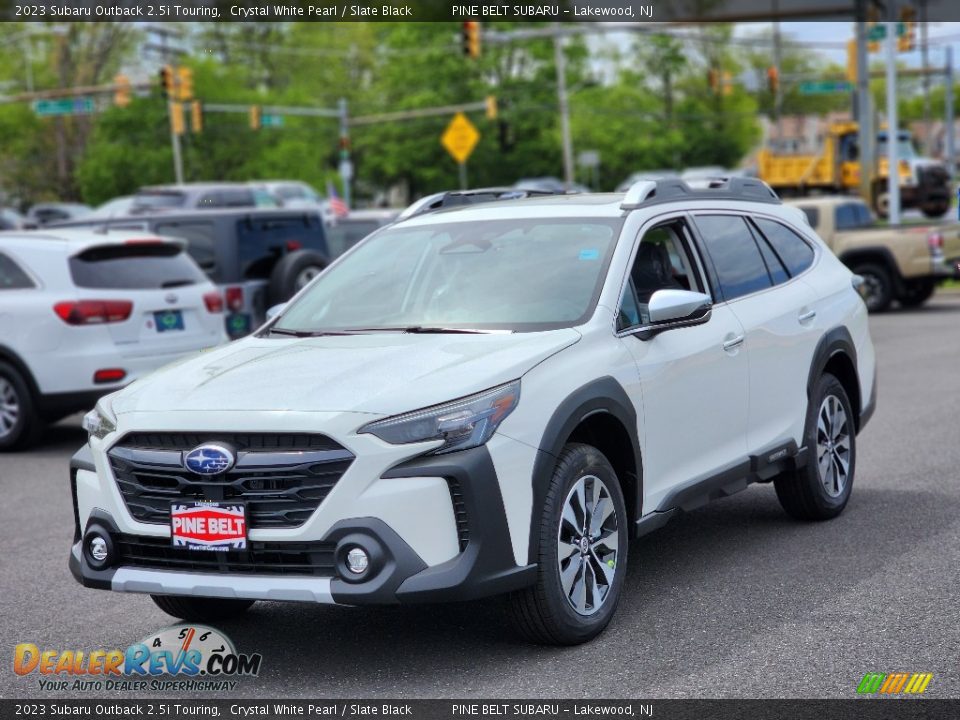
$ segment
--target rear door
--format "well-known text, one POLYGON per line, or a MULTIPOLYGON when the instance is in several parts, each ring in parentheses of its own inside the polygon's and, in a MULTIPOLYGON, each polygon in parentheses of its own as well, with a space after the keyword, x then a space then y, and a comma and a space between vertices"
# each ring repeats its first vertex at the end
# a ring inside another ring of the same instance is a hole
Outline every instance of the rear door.
POLYGON ((751 455, 801 439, 807 404, 806 386, 814 349, 820 336, 816 320, 816 296, 812 289, 798 277, 810 267, 814 258, 813 248, 781 222, 770 219, 712 212, 697 214, 695 220, 717 275, 725 300, 744 327, 744 347, 750 362, 749 416, 746 447, 751 455))
POLYGON ((69 258, 70 273, 80 300, 102 300, 122 303, 118 307, 126 313, 125 303, 129 304, 129 315, 123 321, 106 323, 111 337, 123 355, 134 356, 180 353, 214 345, 223 339, 222 302, 219 295, 196 264, 178 244, 159 241, 138 241, 125 244, 116 243, 89 247, 69 258))

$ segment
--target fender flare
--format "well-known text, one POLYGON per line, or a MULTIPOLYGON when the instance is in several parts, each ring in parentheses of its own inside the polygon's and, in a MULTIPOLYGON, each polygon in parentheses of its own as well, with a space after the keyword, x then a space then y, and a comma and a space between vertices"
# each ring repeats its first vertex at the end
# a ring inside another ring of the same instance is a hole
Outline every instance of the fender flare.
POLYGON ((597 413, 606 413, 617 419, 625 428, 631 440, 635 468, 637 468, 636 507, 631 509, 633 518, 641 517, 643 498, 643 470, 637 426, 637 412, 622 385, 611 376, 604 376, 587 383, 571 393, 558 405, 545 427, 540 442, 532 476, 533 491, 529 537, 528 558, 536 558, 539 548, 539 534, 540 518, 557 460, 567 440, 580 422, 597 413))

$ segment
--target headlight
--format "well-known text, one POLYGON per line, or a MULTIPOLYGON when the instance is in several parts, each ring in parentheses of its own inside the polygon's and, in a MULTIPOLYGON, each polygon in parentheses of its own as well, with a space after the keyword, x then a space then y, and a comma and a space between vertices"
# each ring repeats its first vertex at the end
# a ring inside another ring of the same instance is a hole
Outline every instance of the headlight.
POLYGON ((116 429, 115 419, 109 409, 109 402, 105 402, 106 398, 102 398, 97 404, 95 408, 84 415, 82 423, 82 427, 88 432, 89 436, 101 439, 116 429))
POLYGON ((373 422, 361 428, 359 433, 370 433, 390 444, 402 444, 438 440, 445 442, 431 453, 437 454, 476 447, 486 443, 503 420, 511 413, 518 403, 520 392, 520 381, 518 380, 480 393, 447 403, 373 422))

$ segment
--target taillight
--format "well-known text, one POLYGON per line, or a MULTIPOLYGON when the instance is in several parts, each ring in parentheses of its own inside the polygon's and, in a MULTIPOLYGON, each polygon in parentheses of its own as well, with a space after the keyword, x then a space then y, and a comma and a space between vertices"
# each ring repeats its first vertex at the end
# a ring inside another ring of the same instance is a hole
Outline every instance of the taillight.
POLYGON ((117 368, 110 368, 97 370, 94 375, 94 384, 117 382, 123 380, 126 376, 125 370, 117 368))
POLYGON ((934 250, 938 250, 943 248, 944 241, 942 233, 937 232, 933 232, 928 235, 928 243, 930 248, 934 250))
POLYGON ((207 310, 211 313, 223 313, 224 303, 221 294, 217 291, 212 291, 203 295, 203 299, 207 310))
POLYGON ((129 318, 132 311, 133 303, 129 301, 111 300, 85 300, 81 301, 69 301, 58 303, 53 308, 55 313, 66 323, 70 325, 84 325, 123 322, 129 318))
POLYGON ((239 312, 243 307, 243 291, 242 287, 233 286, 235 287, 228 287, 225 292, 225 298, 227 307, 234 312, 239 312))
POLYGON ((286 250, 289 252, 293 252, 299 250, 303 247, 301 242, 297 240, 288 240, 285 244, 286 250))

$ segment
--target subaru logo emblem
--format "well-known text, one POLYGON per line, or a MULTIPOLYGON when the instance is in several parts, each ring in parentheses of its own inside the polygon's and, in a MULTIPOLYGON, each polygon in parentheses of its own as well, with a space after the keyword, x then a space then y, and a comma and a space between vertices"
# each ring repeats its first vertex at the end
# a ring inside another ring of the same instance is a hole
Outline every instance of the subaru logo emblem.
POLYGON ((233 467, 235 460, 234 454, 228 448, 215 444, 204 444, 195 448, 185 455, 183 462, 184 467, 191 472, 201 475, 213 475, 223 473, 233 467))

